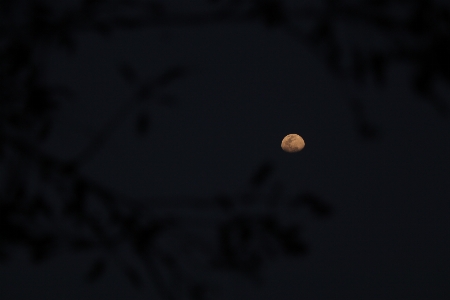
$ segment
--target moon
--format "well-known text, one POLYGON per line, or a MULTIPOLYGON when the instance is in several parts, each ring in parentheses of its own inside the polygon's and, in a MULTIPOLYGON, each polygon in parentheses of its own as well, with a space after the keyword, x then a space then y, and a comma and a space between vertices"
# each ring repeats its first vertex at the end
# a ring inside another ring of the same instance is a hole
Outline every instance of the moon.
POLYGON ((292 153, 301 151, 304 147, 305 143, 302 137, 297 134, 288 134, 288 135, 284 137, 281 144, 281 148, 286 152, 292 153))

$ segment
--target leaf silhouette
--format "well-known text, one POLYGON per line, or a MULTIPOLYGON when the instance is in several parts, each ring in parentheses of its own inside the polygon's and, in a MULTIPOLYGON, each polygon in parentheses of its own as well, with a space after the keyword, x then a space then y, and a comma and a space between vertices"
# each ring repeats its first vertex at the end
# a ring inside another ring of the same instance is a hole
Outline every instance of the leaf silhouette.
MULTIPOLYGON (((67 163, 63 165, 60 170, 62 174, 70 176, 74 174, 76 170, 76 165, 72 163, 67 163)), ((76 195, 81 188, 82 188, 81 185, 83 184, 81 180, 79 180, 76 184, 75 191, 76 189, 76 195)))
POLYGON ((333 71, 336 73, 340 70, 340 60, 342 55, 341 50, 338 45, 337 42, 331 41, 328 46, 327 55, 327 59, 328 67, 333 71))
POLYGON ((169 70, 165 72, 157 78, 155 84, 160 87, 163 87, 171 83, 175 80, 182 78, 185 74, 185 68, 181 66, 176 66, 169 69, 169 70))
POLYGON ((206 299, 206 288, 204 287, 205 286, 200 284, 196 284, 192 286, 191 285, 189 293, 190 295, 190 299, 195 300, 202 300, 206 299))
POLYGON ((137 75, 135 69, 130 66, 129 64, 123 63, 122 64, 118 66, 118 70, 123 79, 128 83, 135 83, 137 79, 137 75))
POLYGON ((264 183, 269 177, 273 172, 274 169, 271 163, 267 162, 263 164, 253 176, 250 183, 254 186, 257 187, 258 187, 264 183))
POLYGON ((163 228, 159 222, 155 222, 155 223, 147 225, 146 227, 140 228, 133 231, 133 247, 138 255, 142 255, 146 253, 149 249, 153 241, 157 234, 161 232, 163 228))
POLYGON ((282 195, 284 187, 283 186, 281 182, 278 181, 274 183, 269 193, 267 200, 269 206, 274 207, 278 205, 282 195))
POLYGON ((134 288, 141 288, 142 286, 142 280, 141 275, 137 272, 135 268, 129 266, 125 268, 124 272, 126 276, 134 288))
POLYGON ((249 220, 242 218, 236 218, 233 222, 229 234, 233 234, 233 230, 237 235, 238 241, 238 245, 245 247, 247 246, 253 236, 253 234, 249 220))
POLYGON ((31 53, 31 46, 23 42, 16 40, 9 45, 4 51, 4 55, 3 60, 8 62, 7 66, 6 71, 8 75, 13 76, 20 70, 26 66, 30 65, 31 53))
POLYGON ((379 131, 372 125, 367 122, 364 122, 359 125, 359 129, 358 131, 361 137, 368 139, 373 139, 379 136, 379 131))
POLYGON ((278 238, 280 241, 286 254, 291 255, 304 255, 308 253, 308 248, 305 243, 300 240, 298 236, 298 228, 294 226, 285 230, 278 235, 278 238))
POLYGON ((176 97, 175 97, 171 95, 162 95, 159 102, 160 104, 168 107, 172 107, 177 101, 176 97))
POLYGON ((350 104, 351 108, 353 112, 357 129, 360 136, 366 139, 373 139, 377 137, 379 137, 379 130, 367 120, 365 112, 364 107, 360 99, 354 98, 353 98, 350 104))
POLYGON ((147 3, 146 8, 149 13, 150 13, 152 17, 158 19, 164 17, 167 13, 165 8, 163 4, 158 1, 151 1, 147 3))
POLYGON ((233 202, 231 198, 231 197, 224 195, 220 195, 218 196, 217 196, 215 200, 216 200, 217 204, 223 211, 227 211, 231 210, 234 206, 233 202))
MULTIPOLYGON (((7 242, 15 244, 22 243, 25 241, 32 241, 33 239, 34 238, 30 236, 28 229, 24 226, 19 224, 16 224, 10 220, 6 220, 2 219, 1 222, 2 228, 2 238, 7 242)), ((7 209, 6 213, 2 213, 2 215, 7 215, 8 211, 7 209)), ((3 210, 6 207, 2 207, 3 210)))
POLYGON ((93 282, 99 279, 104 273, 106 268, 106 264, 105 261, 99 258, 91 265, 91 267, 86 276, 86 278, 89 282, 93 282))
POLYGON ((148 99, 150 96, 152 92, 152 91, 151 87, 147 84, 142 84, 139 89, 138 92, 138 97, 142 100, 148 99))
POLYGON ((372 67, 375 78, 377 82, 377 83, 381 84, 385 83, 386 77, 386 66, 387 62, 386 61, 386 57, 381 54, 374 54, 372 57, 372 67))
POLYGON ((271 236, 277 240, 286 254, 289 255, 305 255, 308 251, 306 244, 299 239, 298 231, 298 225, 294 225, 287 228, 282 228, 278 220, 277 220, 272 217, 263 217, 260 221, 265 233, 271 236))
POLYGON ((47 88, 37 87, 33 87, 30 92, 30 96, 28 99, 26 109, 28 111, 35 115, 41 115, 57 108, 57 106, 55 102, 51 100, 49 96, 51 94, 47 88))
POLYGON ((115 19, 113 24, 117 27, 129 30, 135 29, 139 27, 143 24, 142 20, 129 18, 125 18, 121 17, 122 18, 117 18, 115 19))
POLYGON ((53 125, 51 120, 45 120, 40 129, 39 136, 40 141, 44 141, 48 139, 49 136, 53 125))
POLYGON ((298 196, 292 201, 290 205, 293 207, 297 207, 301 205, 304 205, 310 208, 312 212, 316 215, 320 217, 326 217, 331 215, 331 208, 322 201, 321 202, 320 198, 311 193, 307 192, 298 196))
POLYGON ((319 43, 323 41, 328 39, 332 32, 331 25, 329 21, 330 20, 322 20, 317 26, 314 31, 313 36, 316 43, 319 43))
POLYGON ((9 256, 8 254, 5 250, 1 248, 2 245, 0 244, 0 262, 3 262, 7 260, 8 258, 9 260, 9 256))
POLYGON ((355 81, 360 82, 360 83, 365 82, 367 73, 367 66, 366 59, 363 54, 359 49, 357 49, 353 51, 353 56, 352 54, 353 59, 353 63, 352 70, 355 81))
POLYGON ((222 258, 226 261, 231 261, 235 260, 234 257, 235 256, 232 245, 231 238, 231 233, 230 228, 228 224, 223 224, 218 227, 219 236, 220 250, 222 258))
POLYGON ((86 197, 87 193, 87 188, 86 183, 82 180, 77 180, 75 184, 74 191, 74 198, 83 202, 86 197))
POLYGON ((286 19, 285 13, 281 1, 275 0, 260 0, 256 2, 256 8, 258 12, 263 19, 264 23, 269 27, 277 26, 283 23, 286 19))
MULTIPOLYGON (((71 52, 74 52, 77 48, 76 44, 73 38, 73 34, 66 28, 62 27, 62 28, 57 40, 59 45, 62 47, 67 48, 65 49, 71 52)), ((63 25, 66 26, 68 25, 63 25)))
POLYGON ((95 245, 94 241, 91 240, 86 238, 79 238, 72 241, 71 241, 70 245, 72 250, 76 252, 92 249, 95 245))
POLYGON ((148 114, 149 113, 142 113, 137 117, 136 124, 136 129, 137 133, 141 136, 144 136, 148 131, 150 124, 150 118, 148 114))
POLYGON ((32 201, 28 209, 29 217, 35 216, 36 214, 41 213, 48 218, 52 216, 53 215, 50 206, 45 202, 44 197, 40 194, 34 196, 32 201))
POLYGON ((50 256, 51 252, 55 245, 56 240, 54 236, 52 235, 49 235, 38 238, 32 240, 32 249, 31 247, 32 261, 35 263, 40 263, 42 262, 50 256))
POLYGON ((427 69, 423 67, 416 75, 413 82, 414 89, 421 95, 426 96, 430 94, 431 93, 432 83, 432 76, 431 72, 427 69))
POLYGON ((106 36, 110 35, 110 34, 113 30, 113 29, 112 25, 104 23, 105 22, 95 21, 93 25, 97 32, 98 31, 101 35, 106 36))
MULTIPOLYGON (((74 185, 73 189, 73 193, 70 201, 66 202, 64 208, 63 213, 69 215, 82 216, 85 203, 86 195, 87 197, 87 192, 86 183, 82 180, 77 180, 74 185)), ((69 164, 69 170, 63 171, 64 172, 70 174, 72 174, 72 166, 71 168, 69 164)))

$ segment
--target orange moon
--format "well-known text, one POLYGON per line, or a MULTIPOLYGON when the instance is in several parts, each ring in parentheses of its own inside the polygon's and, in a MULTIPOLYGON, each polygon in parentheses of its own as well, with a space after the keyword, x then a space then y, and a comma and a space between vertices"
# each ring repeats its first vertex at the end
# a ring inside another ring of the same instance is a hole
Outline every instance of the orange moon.
POLYGON ((288 134, 288 135, 284 137, 281 144, 281 148, 286 152, 292 153, 300 151, 304 148, 305 144, 305 143, 302 137, 296 134, 288 134))

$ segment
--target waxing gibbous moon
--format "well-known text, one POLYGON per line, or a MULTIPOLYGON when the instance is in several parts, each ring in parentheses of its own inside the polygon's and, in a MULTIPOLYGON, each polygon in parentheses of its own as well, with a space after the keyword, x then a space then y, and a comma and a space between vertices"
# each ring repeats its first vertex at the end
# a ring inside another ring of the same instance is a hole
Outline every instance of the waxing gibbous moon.
POLYGON ((288 134, 288 135, 284 137, 281 144, 281 148, 286 152, 292 153, 300 151, 304 148, 305 144, 305 143, 302 137, 296 134, 288 134))

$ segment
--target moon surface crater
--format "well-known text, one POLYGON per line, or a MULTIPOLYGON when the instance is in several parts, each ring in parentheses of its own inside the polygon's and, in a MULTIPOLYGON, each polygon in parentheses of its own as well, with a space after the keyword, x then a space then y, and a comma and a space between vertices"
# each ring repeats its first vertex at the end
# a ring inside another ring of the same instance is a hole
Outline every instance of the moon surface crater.
POLYGON ((301 151, 304 147, 305 143, 302 137, 297 134, 288 134, 288 135, 284 137, 281 144, 281 148, 286 152, 293 153, 301 151))

